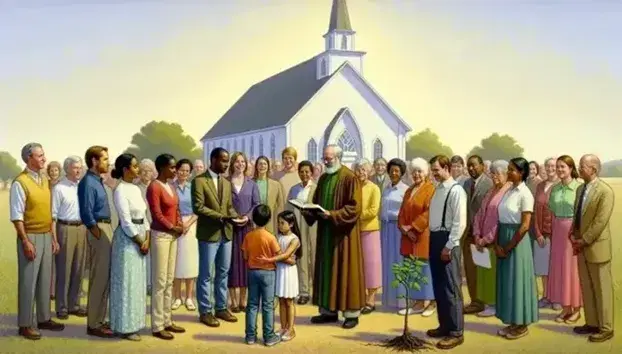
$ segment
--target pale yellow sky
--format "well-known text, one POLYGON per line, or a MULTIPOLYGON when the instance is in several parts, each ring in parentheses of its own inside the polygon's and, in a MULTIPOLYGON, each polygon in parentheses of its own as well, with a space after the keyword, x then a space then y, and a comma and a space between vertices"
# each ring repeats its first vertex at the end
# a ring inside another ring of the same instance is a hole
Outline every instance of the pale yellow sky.
MULTIPOLYGON (((543 160, 547 156, 565 153, 577 156, 589 152, 598 154, 605 160, 619 158, 622 144, 612 124, 622 110, 622 82, 613 78, 604 64, 591 71, 579 70, 567 54, 555 51, 527 27, 515 31, 521 34, 509 41, 483 26, 456 26, 451 16, 427 12, 403 14, 380 1, 349 1, 352 24, 357 33, 356 48, 368 52, 364 64, 364 75, 373 86, 416 131, 429 127, 458 153, 465 154, 485 136, 495 132, 512 134, 522 145, 529 159, 543 160)), ((43 143, 49 159, 60 160, 71 154, 82 155, 87 147, 94 144, 108 145, 114 156, 127 147, 132 136, 142 125, 151 120, 178 121, 197 141, 211 126, 252 84, 321 52, 330 9, 330 0, 304 6, 289 1, 278 6, 257 7, 248 12, 240 12, 214 30, 197 16, 167 35, 149 39, 149 45, 109 45, 95 42, 90 45, 98 60, 51 77, 24 76, 12 81, 0 80, 0 150, 8 150, 17 157, 21 146, 30 140, 43 143)), ((68 60, 79 54, 67 46, 63 52, 68 60)))

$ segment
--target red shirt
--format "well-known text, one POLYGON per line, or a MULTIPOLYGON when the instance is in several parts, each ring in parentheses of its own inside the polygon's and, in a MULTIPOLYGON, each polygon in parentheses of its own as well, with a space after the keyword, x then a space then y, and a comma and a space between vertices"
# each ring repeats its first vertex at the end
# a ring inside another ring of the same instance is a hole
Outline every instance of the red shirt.
POLYGON ((176 226, 182 224, 179 208, 179 199, 173 187, 171 187, 172 194, 169 192, 160 181, 156 180, 149 184, 146 196, 152 218, 151 229, 154 230, 164 232, 169 232, 176 226))

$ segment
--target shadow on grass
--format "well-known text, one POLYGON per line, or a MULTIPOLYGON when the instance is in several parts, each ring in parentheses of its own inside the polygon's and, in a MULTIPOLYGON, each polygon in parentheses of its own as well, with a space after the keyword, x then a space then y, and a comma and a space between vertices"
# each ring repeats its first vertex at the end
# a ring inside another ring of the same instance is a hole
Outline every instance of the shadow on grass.
MULTIPOLYGON (((392 329, 384 333, 372 332, 348 332, 354 335, 334 335, 331 337, 338 339, 350 341, 354 341, 359 342, 370 345, 382 345, 383 342, 390 340, 402 334, 403 329, 395 328, 397 329, 392 329)), ((421 339, 429 340, 430 338, 427 337, 424 332, 420 331, 411 331, 412 335, 421 339)))
POLYGON ((245 344, 244 335, 239 335, 217 334, 207 334, 203 333, 201 334, 195 334, 191 337, 195 340, 214 342, 214 341, 221 342, 234 343, 245 344))
POLYGON ((541 329, 552 332, 560 334, 565 334, 570 336, 577 337, 576 336, 573 331, 573 326, 571 326, 563 324, 559 325, 542 323, 538 323, 535 327, 541 329))
MULTIPOLYGON (((68 323, 65 321, 59 321, 53 317, 53 320, 65 324, 65 329, 59 332, 47 331, 41 331, 42 337, 76 339, 94 341, 117 341, 121 339, 117 338, 102 338, 86 335, 86 321, 80 324, 68 323)), ((0 338, 5 337, 18 337, 17 315, 13 314, 0 314, 0 338)), ((145 334, 151 334, 148 330, 145 334)), ((142 330, 140 334, 144 334, 142 330)))

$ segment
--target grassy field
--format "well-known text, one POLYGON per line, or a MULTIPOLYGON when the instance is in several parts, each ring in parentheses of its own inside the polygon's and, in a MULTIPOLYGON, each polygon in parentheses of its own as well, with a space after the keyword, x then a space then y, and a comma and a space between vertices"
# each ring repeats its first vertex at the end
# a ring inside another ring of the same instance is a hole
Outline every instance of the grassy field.
MULTIPOLYGON (((73 318, 66 321, 66 331, 58 333, 43 332, 44 338, 36 343, 16 337, 17 279, 16 244, 15 237, 8 215, 8 193, 3 191, 0 195, 0 265, 0 341, 0 353, 98 353, 112 352, 157 353, 188 353, 208 351, 212 353, 234 353, 248 351, 276 351, 288 353, 379 353, 386 351, 372 344, 394 336, 401 331, 403 318, 393 314, 377 312, 362 318, 359 327, 351 331, 346 331, 335 325, 325 326, 314 326, 309 323, 309 317, 317 313, 312 306, 299 306, 297 322, 297 337, 291 342, 282 344, 273 349, 260 346, 249 347, 243 343, 244 328, 243 318, 236 324, 224 324, 218 329, 207 328, 197 322, 196 314, 181 310, 174 313, 174 321, 187 328, 188 332, 167 343, 149 336, 149 330, 145 330, 142 342, 134 343, 117 340, 102 340, 86 337, 85 320, 73 318)), ((573 335, 571 327, 553 322, 555 314, 550 310, 542 311, 540 323, 532 326, 530 335, 523 339, 511 342, 495 336, 500 324, 496 319, 481 319, 467 316, 466 323, 465 344, 452 351, 456 353, 535 353, 596 353, 619 352, 622 347, 622 332, 620 310, 616 313, 616 325, 617 337, 608 343, 598 344, 588 343, 586 338, 573 335)), ((617 309, 622 309, 622 297, 619 293, 622 276, 622 261, 620 250, 622 246, 622 179, 608 181, 615 190, 618 200, 612 221, 614 241, 614 272, 617 309)), ((429 318, 412 317, 411 328, 420 336, 426 329, 437 327, 436 317, 429 318)))

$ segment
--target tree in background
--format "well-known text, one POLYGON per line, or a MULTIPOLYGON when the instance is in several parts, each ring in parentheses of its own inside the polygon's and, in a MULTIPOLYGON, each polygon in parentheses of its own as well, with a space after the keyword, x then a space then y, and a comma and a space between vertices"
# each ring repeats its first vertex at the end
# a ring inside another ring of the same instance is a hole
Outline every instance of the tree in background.
POLYGON ((469 152, 468 156, 475 155, 479 155, 485 160, 490 160, 492 161, 501 159, 510 161, 510 159, 523 156, 524 150, 517 142, 514 138, 508 135, 499 135, 498 133, 494 133, 488 137, 481 140, 480 146, 476 146, 469 152))
POLYGON ((613 161, 603 164, 601 175, 603 177, 617 178, 622 177, 622 160, 616 160, 618 161, 613 161))
POLYGON ((19 166, 16 159, 8 152, 4 151, 0 151, 0 179, 6 180, 15 178, 22 170, 19 166))
POLYGON ((159 154, 166 153, 172 154, 176 159, 187 158, 191 160, 198 159, 202 159, 203 155, 202 149, 198 146, 196 142, 190 135, 186 134, 180 124, 163 121, 152 121, 143 126, 138 133, 134 134, 131 141, 131 145, 125 152, 132 153, 141 159, 146 158, 154 160, 159 154))
POLYGON ((453 154, 452 149, 441 142, 439 136, 428 128, 410 137, 406 144, 406 159, 409 160, 418 157, 428 160, 436 155, 441 154, 451 157, 453 154))

